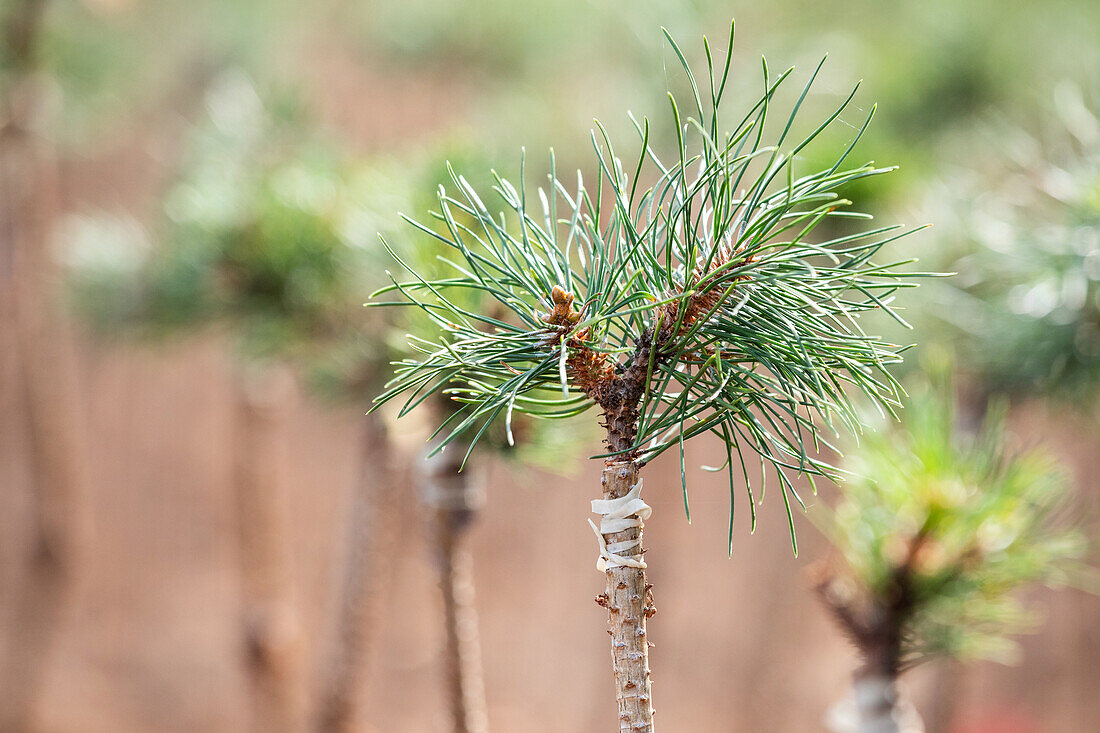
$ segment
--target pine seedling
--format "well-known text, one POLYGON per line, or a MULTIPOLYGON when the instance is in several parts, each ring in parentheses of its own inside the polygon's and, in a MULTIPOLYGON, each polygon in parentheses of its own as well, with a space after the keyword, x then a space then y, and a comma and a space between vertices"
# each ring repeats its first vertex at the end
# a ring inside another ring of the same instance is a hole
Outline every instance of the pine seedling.
POLYGON ((902 413, 903 423, 894 429, 871 432, 844 464, 852 473, 836 506, 817 517, 843 562, 825 564, 817 588, 824 602, 863 658, 853 686, 860 731, 903 731, 896 687, 897 676, 921 662, 937 658, 1010 660, 1015 648, 1009 636, 1035 628, 1035 619, 1015 595, 1033 582, 1057 585, 1084 578, 1082 562, 1086 551, 1085 535, 1069 519, 1070 485, 1051 457, 1039 448, 1019 453, 1007 449, 1003 410, 991 410, 978 434, 967 434, 956 427, 955 405, 943 389, 917 391, 902 413))
MULTIPOLYGON (((385 164, 349 167, 335 148, 310 135, 293 102, 266 95, 262 101, 243 73, 225 73, 209 94, 210 120, 192 132, 191 156, 179 181, 165 196, 166 220, 158 230, 158 248, 147 247, 138 224, 87 216, 71 223, 71 286, 82 315, 101 331, 173 336, 217 324, 233 334, 241 375, 262 374, 266 365, 297 368, 312 393, 329 404, 359 404, 379 390, 392 354, 391 325, 380 317, 399 314, 361 310, 362 291, 379 284, 381 248, 362 246, 365 233, 386 224, 391 211, 417 197, 424 161, 413 162, 414 175, 395 175, 385 164)), ((318 671, 315 729, 324 733, 352 730, 357 723, 377 622, 397 542, 399 499, 417 474, 432 518, 429 540, 438 559, 449 641, 443 664, 448 689, 467 692, 450 695, 456 730, 483 731, 484 704, 476 635, 472 635, 472 574, 464 537, 484 494, 474 472, 459 473, 449 460, 407 462, 392 443, 384 416, 377 412, 362 422, 362 480, 354 489, 348 513, 336 628, 318 671)), ((254 515, 269 513, 281 475, 264 464, 277 450, 254 455, 240 451, 241 477, 254 515)), ((479 447, 504 450, 518 457, 548 460, 532 449, 533 437, 550 434, 527 419, 515 425, 519 451, 507 446, 502 425, 494 428, 479 447)), ((240 435, 245 446, 264 446, 257 436, 279 427, 270 409, 259 415, 242 403, 241 415, 253 427, 240 435)), ((421 247, 407 254, 430 267, 439 248, 421 247)), ((259 654, 249 673, 262 674, 267 655, 259 654)), ((423 320, 408 312, 404 326, 416 330, 423 320)), ((261 700, 261 706, 272 711, 279 705, 261 700)), ((440 399, 448 415, 455 403, 440 399)))
POLYGON ((757 453, 774 470, 793 530, 792 501, 802 503, 788 470, 810 477, 832 475, 832 468, 816 454, 833 426, 859 428, 847 391, 855 389, 889 410, 898 393, 885 367, 899 360, 899 349, 861 330, 858 317, 874 309, 892 313, 892 295, 910 284, 897 263, 877 264, 872 259, 884 244, 902 235, 894 225, 813 239, 818 225, 862 219, 836 191, 846 183, 890 170, 872 165, 844 166, 858 135, 830 167, 808 174, 797 171, 799 154, 848 109, 852 95, 801 141, 789 136, 816 71, 776 133, 765 126, 776 94, 793 70, 773 78, 763 63, 764 92, 729 131, 719 120, 719 111, 730 68, 732 29, 724 61, 718 66, 705 40, 708 76, 700 83, 669 36, 693 92, 688 113, 669 95, 677 149, 667 163, 650 142, 649 120, 635 121, 641 149, 629 167, 618 158, 601 126, 592 134, 596 183, 588 188, 579 172, 573 190, 555 176, 552 157, 549 184, 530 205, 521 167, 518 186, 496 175, 493 193, 507 213, 496 214, 458 172, 450 171, 454 194, 441 187, 436 229, 409 221, 450 248, 452 275, 430 280, 406 265, 412 279, 380 291, 401 293, 405 300, 375 302, 379 305, 412 305, 427 314, 442 332, 437 340, 410 338, 415 355, 397 364, 395 377, 377 403, 403 396, 401 416, 442 391, 461 406, 437 431, 440 451, 465 433, 471 451, 496 417, 508 427, 515 413, 561 419, 597 406, 607 433, 601 496, 592 506, 603 517, 597 531, 607 590, 597 601, 608 609, 620 726, 623 731, 652 731, 652 708, 645 621, 654 611, 642 548, 642 522, 652 511, 641 498, 640 468, 671 448, 681 457, 687 440, 710 431, 721 439, 731 490, 739 470, 749 485, 745 451, 757 453), (451 296, 473 289, 494 300, 492 311, 463 309, 451 296))

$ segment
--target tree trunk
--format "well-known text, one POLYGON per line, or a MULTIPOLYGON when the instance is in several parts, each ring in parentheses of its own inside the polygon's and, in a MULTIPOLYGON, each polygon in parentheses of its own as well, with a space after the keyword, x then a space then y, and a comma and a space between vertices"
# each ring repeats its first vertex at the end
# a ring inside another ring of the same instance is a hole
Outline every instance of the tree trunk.
POLYGON ((915 558, 928 537, 923 529, 909 540, 907 553, 903 562, 893 568, 888 585, 873 597, 862 602, 853 600, 840 586, 833 571, 826 564, 818 571, 821 576, 815 586, 815 590, 841 628, 855 644, 864 662, 854 675, 851 699, 834 710, 832 729, 840 732, 871 733, 924 733, 923 722, 913 705, 899 694, 898 677, 902 669, 904 636, 915 608, 915 598, 911 580, 915 558))
POLYGON ((459 472, 462 450, 453 445, 450 453, 440 453, 424 462, 421 490, 421 501, 430 513, 431 532, 440 576, 439 581, 444 603, 445 628, 444 681, 447 689, 453 733, 486 733, 488 729, 485 693, 474 591, 471 555, 467 543, 467 532, 484 500, 484 488, 479 475, 470 469, 459 472))
MULTIPOLYGON (((648 659, 649 643, 646 634, 646 621, 655 611, 644 567, 613 566, 606 569, 607 583, 605 594, 597 597, 597 602, 607 608, 611 638, 612 664, 615 682, 620 733, 653 733, 653 711, 651 696, 651 678, 648 659)), ((639 481, 637 464, 631 462, 611 462, 601 474, 604 500, 623 498, 639 481)), ((639 543, 615 554, 640 559, 642 555, 642 527, 638 526, 604 535, 606 543, 639 543)))
POLYGON ((349 516, 336 639, 329 662, 322 669, 323 680, 316 726, 318 733, 352 733, 355 729, 359 698, 364 685, 382 602, 386 597, 393 575, 398 534, 398 499, 407 482, 407 473, 398 471, 394 466, 395 454, 385 423, 373 413, 364 424, 362 466, 362 474, 353 496, 349 516))
POLYGON ((2 63, 6 71, 0 98, 0 293, 12 324, 19 397, 22 403, 30 455, 34 512, 30 566, 16 595, 11 628, 0 664, 0 732, 33 730, 34 708, 73 587, 84 527, 83 504, 86 477, 77 419, 69 335, 56 309, 49 250, 51 221, 57 209, 57 168, 50 147, 38 133, 37 118, 40 114, 40 82, 35 77, 35 53, 44 5, 43 0, 19 0, 3 19, 2 63))
POLYGON ((235 486, 242 589, 242 635, 245 669, 250 690, 252 729, 258 733, 285 733, 301 729, 304 703, 301 675, 301 639, 291 585, 287 488, 282 460, 285 456, 285 407, 293 383, 289 374, 282 369, 257 367, 253 372, 242 374, 239 397, 239 421, 235 486))

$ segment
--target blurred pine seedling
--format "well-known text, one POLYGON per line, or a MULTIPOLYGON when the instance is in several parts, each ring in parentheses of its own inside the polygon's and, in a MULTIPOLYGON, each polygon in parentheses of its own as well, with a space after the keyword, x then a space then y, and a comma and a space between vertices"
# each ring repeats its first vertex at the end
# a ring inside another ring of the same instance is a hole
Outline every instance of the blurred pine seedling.
POLYGON ((937 312, 940 325, 927 324, 929 340, 945 340, 942 324, 950 326, 945 338, 959 351, 960 360, 986 391, 1017 393, 1039 392, 1072 400, 1093 395, 1100 376, 1100 118, 1080 89, 1067 83, 1056 88, 1053 112, 1041 134, 1033 135, 1006 123, 986 127, 986 138, 995 144, 994 165, 958 176, 934 192, 940 208, 934 215, 945 268, 959 273, 940 287, 943 302, 937 312))
MULTIPOLYGON (((835 547, 837 558, 822 565, 818 591, 841 628, 859 650, 864 663, 856 674, 855 695, 864 726, 872 726, 897 716, 895 682, 899 674, 924 661, 937 658, 1013 660, 1016 648, 1010 636, 1036 628, 1037 621, 1017 593, 1035 582, 1056 586, 1088 580, 1086 534, 1073 516, 1070 483, 1052 458, 1042 449, 1018 451, 1009 448, 1002 408, 991 408, 978 434, 966 433, 957 426, 955 406, 945 387, 916 389, 902 414, 902 424, 869 431, 844 464, 851 474, 835 507, 813 515, 835 547)), ((868 727, 859 730, 896 730, 868 727)))

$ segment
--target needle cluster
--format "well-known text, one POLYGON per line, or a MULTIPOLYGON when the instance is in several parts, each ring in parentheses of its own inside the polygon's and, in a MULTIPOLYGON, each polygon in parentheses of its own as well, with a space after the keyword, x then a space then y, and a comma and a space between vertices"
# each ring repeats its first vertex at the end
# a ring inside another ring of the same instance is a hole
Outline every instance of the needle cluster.
MULTIPOLYGON (((773 77, 763 62, 763 93, 730 128, 719 119, 730 70, 731 32, 725 62, 718 66, 704 38, 708 73, 701 84, 670 37, 693 93, 687 114, 670 93, 672 155, 663 158, 651 142, 650 121, 631 117, 641 145, 628 169, 598 121, 591 137, 595 183, 589 184, 579 171, 572 187, 558 178, 551 152, 548 186, 529 192, 522 161, 518 184, 494 174, 494 208, 458 173, 450 169, 452 190, 440 186, 435 225, 408 221, 448 247, 453 276, 429 280, 386 245, 412 278, 377 292, 400 292, 406 299, 377 305, 413 305, 429 315, 440 330, 437 339, 409 337, 415 355, 397 364, 396 375, 378 403, 405 395, 402 415, 441 390, 464 406, 440 427, 441 447, 469 430, 473 447, 495 417, 510 423, 515 412, 558 419, 598 406, 608 429, 608 450, 598 457, 628 459, 642 465, 674 447, 683 458, 684 441, 710 431, 722 440, 731 487, 737 464, 749 484, 744 449, 761 455, 764 464, 813 476, 830 473, 818 455, 823 430, 834 432, 834 422, 859 428, 848 394, 855 390, 888 407, 896 401, 896 386, 885 369, 899 359, 899 348, 863 331, 858 317, 876 309, 890 313, 893 293, 914 284, 900 269, 906 262, 877 263, 872 259, 885 244, 903 235, 898 226, 852 227, 870 216, 850 211, 839 190, 854 180, 889 172, 871 163, 846 167, 846 159, 873 115, 873 109, 832 165, 807 173, 800 170, 801 153, 843 115, 856 90, 802 139, 793 138, 796 116, 821 68, 820 63, 779 125, 772 121, 775 97, 794 69, 773 77), (474 291, 495 301, 496 309, 469 310, 457 294, 474 291)), ((776 470, 789 516, 795 486, 783 470, 776 470)))

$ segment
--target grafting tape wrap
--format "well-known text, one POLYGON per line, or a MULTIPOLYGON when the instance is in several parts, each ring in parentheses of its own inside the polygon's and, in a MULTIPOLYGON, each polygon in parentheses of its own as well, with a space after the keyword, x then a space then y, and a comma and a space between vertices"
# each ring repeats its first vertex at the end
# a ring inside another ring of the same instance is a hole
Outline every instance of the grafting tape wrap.
POLYGON ((844 700, 831 708, 824 719, 826 728, 833 733, 925 733, 926 729, 917 710, 901 685, 894 680, 876 676, 859 678, 853 683, 850 693, 844 700))
POLYGON ((641 499, 642 478, 624 496, 614 499, 600 499, 591 501, 592 512, 602 515, 599 527, 589 518, 589 523, 596 535, 600 546, 600 554, 595 566, 602 572, 615 567, 647 568, 646 563, 638 556, 627 556, 619 554, 640 544, 640 539, 636 539, 618 542, 608 542, 607 536, 629 529, 642 527, 643 521, 651 516, 653 509, 641 499))

